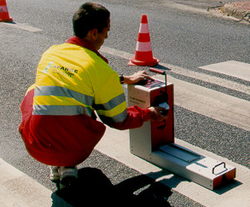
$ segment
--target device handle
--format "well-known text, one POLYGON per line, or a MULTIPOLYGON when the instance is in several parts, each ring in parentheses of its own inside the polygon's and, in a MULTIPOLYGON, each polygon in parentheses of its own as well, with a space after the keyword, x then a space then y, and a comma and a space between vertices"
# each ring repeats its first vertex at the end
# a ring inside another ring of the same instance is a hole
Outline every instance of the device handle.
POLYGON ((226 163, 224 162, 222 162, 216 165, 212 168, 212 172, 214 175, 214 172, 215 168, 223 164, 225 169, 228 169, 226 167, 226 163))
POLYGON ((152 72, 164 75, 167 73, 163 70, 154 68, 153 68, 148 69, 152 72))

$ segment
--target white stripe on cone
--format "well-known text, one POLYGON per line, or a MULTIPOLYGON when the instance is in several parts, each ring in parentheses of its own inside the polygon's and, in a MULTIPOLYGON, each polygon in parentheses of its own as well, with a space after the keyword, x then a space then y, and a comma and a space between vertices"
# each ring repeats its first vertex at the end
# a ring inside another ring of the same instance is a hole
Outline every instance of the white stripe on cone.
POLYGON ((149 30, 148 23, 140 23, 139 33, 149 33, 149 30))
POLYGON ((151 45, 151 43, 149 42, 139 42, 137 41, 136 47, 136 51, 145 52, 151 51, 152 50, 151 45))

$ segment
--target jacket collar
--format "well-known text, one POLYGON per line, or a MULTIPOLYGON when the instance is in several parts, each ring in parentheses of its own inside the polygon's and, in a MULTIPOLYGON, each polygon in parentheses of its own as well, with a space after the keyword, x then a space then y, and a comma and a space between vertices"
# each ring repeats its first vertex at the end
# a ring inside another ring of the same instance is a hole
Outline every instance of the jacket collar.
POLYGON ((83 47, 92 51, 98 55, 100 57, 107 63, 108 63, 108 59, 101 55, 94 47, 91 42, 88 41, 75 36, 71 37, 65 42, 68 43, 69 43, 77 45, 83 47))

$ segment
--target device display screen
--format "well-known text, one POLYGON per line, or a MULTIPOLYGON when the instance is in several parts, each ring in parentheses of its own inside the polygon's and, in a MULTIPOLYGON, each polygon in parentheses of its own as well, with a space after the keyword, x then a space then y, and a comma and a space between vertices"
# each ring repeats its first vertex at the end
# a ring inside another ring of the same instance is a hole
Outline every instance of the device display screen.
POLYGON ((163 84, 164 86, 164 83, 160 81, 156 80, 148 80, 144 86, 145 87, 151 89, 157 87, 162 87, 163 84))

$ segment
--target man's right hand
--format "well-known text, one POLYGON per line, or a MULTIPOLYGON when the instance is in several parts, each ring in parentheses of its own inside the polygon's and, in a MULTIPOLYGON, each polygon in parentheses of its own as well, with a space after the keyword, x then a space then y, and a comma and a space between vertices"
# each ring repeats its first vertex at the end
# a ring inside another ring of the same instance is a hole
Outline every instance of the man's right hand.
POLYGON ((160 122, 168 118, 168 114, 166 109, 162 107, 158 106, 152 106, 148 108, 151 112, 151 120, 155 121, 160 122), (163 115, 164 114, 166 115, 163 115))

